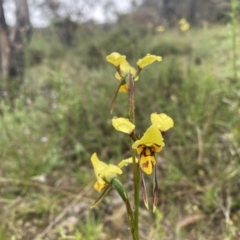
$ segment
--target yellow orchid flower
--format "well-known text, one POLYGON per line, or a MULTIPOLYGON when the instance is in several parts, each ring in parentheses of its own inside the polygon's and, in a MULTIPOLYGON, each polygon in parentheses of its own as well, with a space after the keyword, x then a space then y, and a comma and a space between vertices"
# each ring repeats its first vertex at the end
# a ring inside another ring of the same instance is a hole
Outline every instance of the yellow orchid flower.
POLYGON ((181 31, 187 31, 190 27, 190 25, 185 18, 183 18, 178 21, 179 25, 181 31))
POLYGON ((115 66, 118 67, 121 63, 125 61, 126 57, 125 55, 122 55, 116 52, 114 52, 112 53, 106 57, 106 60, 115 66))
POLYGON ((99 160, 96 153, 94 153, 91 157, 91 161, 94 168, 95 176, 96 174, 97 181, 94 185, 94 188, 98 191, 100 192, 102 190, 107 186, 108 186, 108 182, 109 182, 118 174, 122 174, 122 172, 121 168, 115 165, 109 164, 107 164, 99 160))
POLYGON ((131 132, 135 129, 135 125, 129 121, 129 119, 124 118, 120 118, 114 117, 112 120, 112 124, 114 128, 118 131, 123 132, 128 134, 133 133, 131 132))
POLYGON ((159 32, 163 32, 165 29, 166 28, 162 25, 160 25, 156 27, 156 31, 159 32))
POLYGON ((184 32, 185 31, 189 30, 190 28, 190 24, 189 23, 185 23, 185 24, 180 25, 180 30, 184 32))
POLYGON ((154 55, 147 54, 144 58, 138 60, 137 64, 139 68, 137 72, 136 69, 129 65, 129 64, 126 59, 126 56, 120 54, 116 52, 112 53, 106 57, 106 60, 111 63, 117 68, 117 73, 116 71, 115 76, 117 79, 122 81, 120 84, 116 94, 114 98, 116 98, 118 92, 121 92, 128 93, 128 86, 125 78, 127 74, 131 74, 133 77, 134 81, 137 81, 139 77, 138 76, 142 68, 154 62, 155 61, 161 61, 162 57, 154 55))
POLYGON ((128 85, 126 84, 124 84, 120 86, 119 91, 119 92, 128 93, 128 85))
POLYGON ((162 57, 160 56, 152 55, 148 54, 143 58, 138 60, 137 64, 141 69, 145 67, 150 64, 151 64, 156 61, 160 61, 158 62, 162 61, 162 57))
POLYGON ((164 144, 162 135, 161 134, 157 126, 156 125, 152 125, 146 131, 141 139, 134 142, 132 146, 133 149, 136 149, 138 154, 140 154, 140 166, 143 171, 147 174, 151 174, 153 169, 156 164, 156 161, 154 155, 155 152, 160 152, 165 144, 164 144))
POLYGON ((174 125, 173 119, 165 114, 163 113, 159 114, 155 113, 152 113, 150 119, 151 117, 151 120, 152 124, 156 125, 160 131, 164 132, 173 127, 174 125))
MULTIPOLYGON (((118 91, 121 92, 127 93, 128 91, 128 86, 126 82, 125 84, 121 85, 118 91)), ((115 76, 118 80, 122 80, 122 78, 118 72, 117 73, 116 71, 115 76)), ((124 76, 125 74, 125 73, 121 71, 124 76)), ((120 68, 121 70, 121 65, 123 64, 120 64, 120 68)), ((129 66, 130 68, 130 65, 129 66)))
POLYGON ((181 25, 187 23, 187 20, 184 18, 182 18, 177 22, 181 25))
MULTIPOLYGON (((122 80, 122 78, 127 74, 131 73, 133 76, 134 77, 136 73, 136 71, 133 67, 132 68, 129 64, 125 59, 125 61, 121 63, 119 67, 120 67, 121 77, 118 71, 117 73, 116 71, 115 76, 118 80, 122 80)), ((127 93, 128 91, 128 86, 126 82, 125 84, 121 85, 119 89, 119 92, 122 92, 127 93)), ((138 80, 138 77, 137 77, 133 79, 136 80, 134 81, 138 80)))
MULTIPOLYGON (((122 62, 120 65, 120 69, 122 76, 124 76, 129 73, 131 73, 133 76, 134 77, 136 73, 136 69, 130 66, 128 62, 126 61, 122 62)), ((115 76, 118 80, 122 80, 122 78, 118 72, 116 72, 115 76)), ((134 81, 138 80, 138 78, 137 76, 134 80, 136 80, 134 81)))

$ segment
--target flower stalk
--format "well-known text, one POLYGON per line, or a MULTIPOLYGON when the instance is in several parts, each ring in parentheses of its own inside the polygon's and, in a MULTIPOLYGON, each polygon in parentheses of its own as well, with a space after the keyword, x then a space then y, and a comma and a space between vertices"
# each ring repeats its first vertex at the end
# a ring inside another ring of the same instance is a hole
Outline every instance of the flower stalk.
MULTIPOLYGON (((139 165, 136 161, 136 149, 135 151, 132 147, 131 154, 132 152, 133 166, 134 188, 134 221, 135 219, 134 226, 135 230, 137 234, 137 239, 139 239, 139 228, 138 230, 139 223, 138 225, 139 219, 139 201, 140 181, 140 176, 139 165)), ((129 118, 131 123, 135 124, 135 102, 134 87, 134 83, 132 74, 129 74, 128 77, 128 93, 129 113, 129 118)), ((131 141, 133 145, 134 142, 135 141, 131 141)))
POLYGON ((173 120, 164 113, 154 113, 150 115, 151 125, 142 136, 139 140, 134 133, 135 127, 135 81, 138 80, 143 68, 157 61, 162 61, 162 57, 148 54, 145 57, 137 61, 137 70, 130 66, 126 59, 126 56, 115 52, 106 57, 106 60, 110 63, 115 66, 116 70, 115 76, 120 82, 112 100, 110 110, 112 114, 114 103, 119 92, 127 93, 128 99, 128 118, 120 117, 112 117, 112 126, 118 131, 128 135, 131 139, 131 157, 120 161, 117 165, 109 164, 99 160, 95 152, 91 158, 97 180, 93 187, 98 191, 102 192, 91 208, 96 206, 109 194, 112 189, 116 190, 119 195, 125 204, 130 227, 133 240, 139 240, 139 218, 140 196, 140 185, 142 192, 143 200, 146 207, 148 210, 149 206, 147 191, 147 186, 144 179, 144 174, 154 175, 153 182, 154 182, 153 191, 153 213, 157 208, 159 193, 157 178, 157 174, 155 153, 160 153, 165 145, 163 137, 163 134, 174 125, 173 120), (134 199, 133 206, 122 184, 117 177, 123 173, 122 169, 128 164, 132 164, 134 191, 134 199), (138 153, 140 159, 136 158, 138 153))
POLYGON ((119 193, 119 195, 122 199, 126 207, 128 217, 131 231, 133 239, 134 240, 138 240, 138 234, 135 227, 135 223, 133 214, 132 209, 130 204, 129 199, 125 191, 124 190, 122 183, 116 178, 114 178, 111 180, 111 184, 115 190, 119 193))

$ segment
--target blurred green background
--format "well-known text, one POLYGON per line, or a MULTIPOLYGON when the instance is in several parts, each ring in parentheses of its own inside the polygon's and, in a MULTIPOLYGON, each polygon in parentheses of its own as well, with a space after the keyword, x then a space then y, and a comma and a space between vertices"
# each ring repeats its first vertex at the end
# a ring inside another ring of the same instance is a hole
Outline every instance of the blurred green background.
MULTIPOLYGON (((240 118, 239 45, 238 0, 231 1, 220 1, 213 6, 207 1, 187 1, 168 1, 133 1, 129 12, 115 15, 117 21, 110 21, 100 24, 92 20, 80 21, 71 19, 71 12, 66 16, 53 15, 48 26, 33 29, 31 42, 25 44, 24 52, 25 72, 22 84, 15 78, 1 81, 0 122, 0 240, 17 239, 29 240, 46 239, 104 240, 131 239, 124 206, 115 192, 111 193, 97 209, 90 210, 90 206, 99 195, 93 188, 95 178, 89 157, 96 152, 101 160, 114 164, 130 155, 129 139, 123 134, 116 132, 111 125, 112 116, 128 117, 127 97, 123 94, 118 95, 112 115, 110 113, 110 104, 118 85, 114 67, 105 61, 105 57, 113 52, 118 52, 127 56, 129 63, 135 68, 137 60, 148 53, 162 56, 163 61, 144 68, 136 85, 136 116, 137 134, 141 135, 149 125, 151 112, 165 113, 174 119, 175 125, 165 136, 165 146, 162 152, 157 155, 158 181, 160 188, 160 203, 156 214, 147 211, 142 202, 140 213, 140 239, 193 240, 240 239, 240 118), (182 30, 179 20, 184 18, 189 26, 182 30), (187 11, 185 6, 195 6, 187 11)), ((130 165, 120 178, 132 197, 134 192, 130 165)), ((150 189, 152 180, 147 180, 150 189)))

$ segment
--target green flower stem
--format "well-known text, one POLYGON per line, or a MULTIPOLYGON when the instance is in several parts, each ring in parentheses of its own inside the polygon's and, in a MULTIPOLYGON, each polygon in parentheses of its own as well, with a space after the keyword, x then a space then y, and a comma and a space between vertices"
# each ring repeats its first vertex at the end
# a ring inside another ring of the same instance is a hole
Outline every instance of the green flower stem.
POLYGON ((138 240, 138 232, 136 230, 135 225, 134 218, 132 210, 127 194, 124 189, 124 188, 122 184, 117 178, 113 178, 110 183, 116 190, 122 199, 125 204, 127 212, 130 225, 130 227, 132 235, 133 240, 138 240))
POLYGON ((133 166, 134 184, 134 219, 135 220, 134 223, 135 224, 134 228, 137 234, 137 238, 135 239, 139 239, 139 228, 138 224, 139 220, 139 201, 140 183, 140 176, 139 165, 136 161, 136 156, 135 158, 136 152, 136 150, 132 149, 133 166))
MULTIPOLYGON (((140 181, 140 176, 139 165, 136 161, 136 150, 132 149, 133 168, 134 184, 134 229, 136 233, 137 240, 139 239, 139 228, 138 224, 139 220, 139 201, 140 181)), ((128 90, 129 111, 129 118, 132 123, 135 124, 135 107, 134 88, 134 82, 133 77, 130 73, 129 75, 128 90)), ((135 141, 131 141, 131 146, 132 144, 135 141)))
POLYGON ((135 223, 133 214, 130 203, 128 202, 130 201, 126 201, 124 202, 127 210, 129 222, 130 223, 130 227, 132 235, 133 240, 137 240, 139 239, 138 236, 138 232, 136 231, 137 229, 135 227, 135 223))
POLYGON ((134 82, 132 74, 129 74, 128 77, 128 93, 129 109, 129 118, 132 123, 135 124, 135 104, 134 87, 134 82))

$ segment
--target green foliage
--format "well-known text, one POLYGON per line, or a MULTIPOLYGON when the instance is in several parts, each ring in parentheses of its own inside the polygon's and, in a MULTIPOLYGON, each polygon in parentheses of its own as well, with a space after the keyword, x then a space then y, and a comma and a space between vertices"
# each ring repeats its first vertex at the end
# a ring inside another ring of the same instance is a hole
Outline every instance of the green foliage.
POLYGON ((100 232, 101 228, 101 226, 98 222, 88 215, 86 223, 81 223, 78 230, 75 231, 74 235, 67 235, 65 234, 63 229, 60 229, 60 236, 59 240, 95 240, 99 239, 100 232))
POLYGON ((156 211, 155 225, 156 225, 155 229, 153 230, 155 231, 153 235, 155 240, 155 238, 158 239, 164 239, 166 236, 164 229, 162 225, 163 217, 164 219, 163 213, 159 212, 161 211, 156 211))
POLYGON ((5 231, 2 225, 0 225, 0 240, 6 240, 7 239, 6 236, 5 231))

